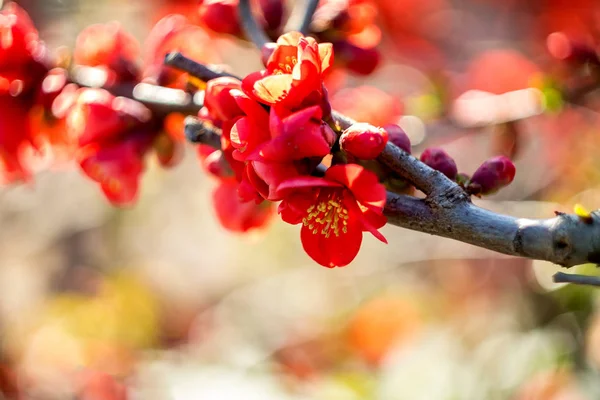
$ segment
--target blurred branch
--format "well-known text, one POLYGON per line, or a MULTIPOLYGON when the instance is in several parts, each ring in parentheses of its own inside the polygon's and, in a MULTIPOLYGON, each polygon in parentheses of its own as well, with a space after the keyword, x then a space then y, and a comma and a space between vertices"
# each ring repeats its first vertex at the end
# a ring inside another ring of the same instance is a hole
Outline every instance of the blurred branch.
POLYGON ((596 286, 600 286, 600 277, 594 276, 583 275, 575 274, 568 274, 561 272, 559 272, 552 276, 555 283, 571 283, 585 285, 596 286))
POLYGON ((306 36, 309 32, 310 26, 314 15, 319 3, 319 0, 305 0, 306 5, 305 6, 304 13, 302 14, 302 18, 298 25, 297 30, 306 36))
POLYGON ((174 112, 179 112, 187 114, 196 114, 202 106, 202 102, 190 94, 180 89, 169 88, 145 83, 110 83, 108 75, 105 70, 100 68, 81 66, 76 66, 71 72, 69 77, 70 81, 82 87, 95 88, 101 88, 110 92, 111 94, 136 100, 142 103, 157 115, 165 115, 174 112))
POLYGON ((264 31, 259 25, 251 10, 250 1, 248 0, 239 0, 238 13, 242 26, 244 32, 247 38, 251 40, 258 49, 261 50, 265 44, 272 41, 267 36, 264 31))
POLYGON ((188 141, 195 143, 200 143, 208 145, 216 149, 221 149, 221 129, 211 125, 193 116, 188 116, 185 120, 185 135, 188 141))
POLYGON ((225 71, 219 67, 208 65, 204 65, 184 56, 184 55, 178 52, 171 52, 165 56, 164 64, 188 73, 189 74, 205 82, 221 77, 231 77, 239 79, 238 77, 225 71))

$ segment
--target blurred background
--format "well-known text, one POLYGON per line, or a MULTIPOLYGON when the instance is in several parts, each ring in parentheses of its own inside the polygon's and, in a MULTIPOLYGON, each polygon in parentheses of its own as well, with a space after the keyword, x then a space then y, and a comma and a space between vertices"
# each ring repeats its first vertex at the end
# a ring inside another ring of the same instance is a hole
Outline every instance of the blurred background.
MULTIPOLYGON (((215 218, 210 194, 215 184, 201 169, 191 145, 181 163, 166 171, 149 159, 136 206, 125 209, 114 208, 74 164, 39 171, 32 183, 0 187, 0 399, 262 399, 396 400, 453 399, 579 400, 600 398, 600 318, 597 289, 552 284, 553 265, 507 257, 457 242, 389 226, 382 229, 389 246, 366 236, 361 253, 350 266, 331 270, 318 266, 303 252, 297 227, 274 220, 268 227, 241 235, 226 231, 215 218)), ((545 47, 548 33, 570 29, 594 41, 600 9, 594 1, 376 0, 374 23, 380 32, 378 67, 369 75, 337 71, 329 80, 333 106, 356 118, 378 124, 398 122, 411 138, 415 155, 428 146, 442 146, 456 160, 460 171, 471 173, 485 159, 500 153, 512 156, 517 167, 516 181, 499 195, 478 202, 484 207, 519 217, 548 218, 557 210, 569 212, 577 202, 593 210, 600 205, 598 159, 600 122, 592 98, 567 104, 569 85, 553 84, 566 73, 545 47), (506 92, 519 93, 511 100, 501 97, 506 92)), ((192 14, 197 2, 146 0, 26 0, 17 2, 28 11, 49 48, 73 47, 78 33, 90 24, 116 20, 141 41, 159 18, 172 10, 192 14)), ((259 53, 246 43, 215 34, 210 43, 218 59, 240 75, 261 69, 259 53)), ((578 266, 577 271, 595 275, 595 265, 578 266)))

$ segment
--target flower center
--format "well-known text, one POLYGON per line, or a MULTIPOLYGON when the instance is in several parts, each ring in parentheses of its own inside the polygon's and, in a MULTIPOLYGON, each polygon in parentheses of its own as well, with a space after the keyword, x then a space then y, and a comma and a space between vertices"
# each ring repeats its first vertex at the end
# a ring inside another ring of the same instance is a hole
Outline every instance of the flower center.
POLYGON ((294 66, 297 64, 297 58, 293 56, 286 56, 285 58, 285 62, 281 63, 278 64, 278 68, 274 70, 273 74, 277 75, 284 74, 291 74, 294 66))
POLYGON ((348 211, 344 206, 339 195, 335 193, 331 193, 325 196, 321 195, 317 199, 318 202, 307 209, 307 216, 302 221, 304 226, 306 226, 311 230, 313 234, 322 234, 328 239, 332 232, 336 237, 343 233, 347 233, 347 228, 349 216, 348 211))

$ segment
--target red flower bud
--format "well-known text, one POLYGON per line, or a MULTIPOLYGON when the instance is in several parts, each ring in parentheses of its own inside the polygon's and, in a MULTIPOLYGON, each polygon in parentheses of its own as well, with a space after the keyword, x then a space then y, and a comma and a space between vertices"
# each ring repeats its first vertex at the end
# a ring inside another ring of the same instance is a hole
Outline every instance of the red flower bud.
POLYGON ((358 74, 367 75, 373 72, 379 64, 380 60, 380 54, 376 48, 363 48, 355 45, 347 41, 339 41, 334 43, 334 51, 337 61, 339 61, 348 69, 358 74))
POLYGON ((420 158, 421 161, 430 167, 441 172, 449 178, 453 180, 457 177, 457 167, 455 161, 443 150, 439 148, 427 148, 422 154, 420 158))
POLYGON ((405 132, 399 125, 393 124, 388 124, 382 128, 388 133, 389 141, 406 152, 410 154, 411 152, 411 144, 410 140, 405 132))
POLYGON ((205 0, 200 6, 199 11, 200 19, 207 27, 216 32, 219 33, 235 35, 239 35, 241 31, 237 8, 238 4, 238 0, 205 0))
POLYGON ((382 152, 388 140, 388 133, 384 129, 375 127, 366 123, 356 123, 343 132, 340 139, 340 145, 343 150, 360 159, 374 159, 382 152))
POLYGON ((473 194, 489 195, 496 192, 500 189, 508 185, 513 181, 516 171, 516 169, 512 161, 508 158, 504 156, 498 156, 487 160, 476 170, 467 187, 468 191, 473 194))

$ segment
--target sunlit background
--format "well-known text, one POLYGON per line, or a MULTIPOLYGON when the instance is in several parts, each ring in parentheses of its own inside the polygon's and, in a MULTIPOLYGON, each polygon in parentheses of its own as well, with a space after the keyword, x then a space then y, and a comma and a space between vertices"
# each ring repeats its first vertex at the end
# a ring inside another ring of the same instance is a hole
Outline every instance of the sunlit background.
MULTIPOLYGON (((599 289, 555 285, 550 278, 558 268, 546 263, 510 258, 475 247, 390 226, 382 229, 389 246, 367 237, 357 259, 347 267, 330 270, 317 265, 302 251, 298 227, 275 221, 265 229, 239 236, 221 228, 214 214, 210 194, 215 183, 201 169, 191 145, 182 164, 165 171, 149 160, 138 203, 130 209, 113 208, 74 164, 39 171, 33 183, 0 187, 0 399, 194 399, 453 400, 458 399, 579 400, 600 398, 600 336, 599 289)), ((485 159, 499 153, 512 154, 517 168, 516 182, 496 196, 476 202, 489 209, 521 217, 549 218, 555 210, 570 211, 577 202, 591 209, 600 207, 598 162, 600 119, 590 108, 553 106, 551 92, 531 83, 548 60, 544 39, 534 24, 539 12, 559 1, 402 0, 402 16, 378 18, 383 33, 381 66, 368 78, 353 74, 330 78, 332 104, 355 118, 378 124, 397 121, 409 133, 416 154, 427 146, 441 145, 456 159, 460 171, 472 172, 485 159), (436 76, 453 83, 442 94, 436 76), (445 116, 439 110, 448 97, 453 100, 445 116)), ((184 5, 153 0, 28 0, 19 2, 30 14, 50 48, 73 47, 77 33, 90 24, 117 20, 141 41, 168 8, 184 5)), ((241 76, 261 68, 258 52, 248 45, 221 36, 212 42, 220 60, 241 76)), ((594 275, 596 266, 588 265, 577 269, 594 275)), ((592 2, 579 8, 583 14, 592 12, 592 2)), ((395 1, 377 0, 393 11, 395 1)))

